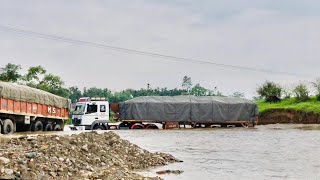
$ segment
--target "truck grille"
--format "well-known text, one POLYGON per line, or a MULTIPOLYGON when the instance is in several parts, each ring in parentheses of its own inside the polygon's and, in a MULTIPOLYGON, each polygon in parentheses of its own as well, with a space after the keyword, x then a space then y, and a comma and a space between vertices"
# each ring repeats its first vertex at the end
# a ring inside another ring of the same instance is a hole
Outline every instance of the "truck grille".
POLYGON ((75 125, 80 125, 81 123, 81 119, 72 119, 72 124, 75 125))

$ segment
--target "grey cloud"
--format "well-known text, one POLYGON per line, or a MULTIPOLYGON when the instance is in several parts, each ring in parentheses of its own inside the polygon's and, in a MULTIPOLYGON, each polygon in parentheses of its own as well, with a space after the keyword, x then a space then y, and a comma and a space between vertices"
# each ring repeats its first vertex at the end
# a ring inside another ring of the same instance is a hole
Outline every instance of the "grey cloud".
MULTIPOLYGON (((192 76, 194 83, 199 82, 210 89, 216 86, 223 92, 230 93, 237 91, 245 92, 248 97, 254 95, 256 86, 265 80, 269 79, 284 83, 292 83, 302 80, 312 81, 317 75, 320 53, 318 52, 320 39, 319 34, 320 26, 319 15, 306 16, 309 6, 304 6, 305 12, 303 16, 297 11, 295 6, 291 11, 289 1, 282 2, 286 9, 271 6, 267 0, 260 3, 251 3, 245 0, 243 4, 236 4, 229 1, 206 1, 198 2, 194 8, 195 1, 176 1, 179 3, 144 1, 135 0, 130 1, 32 1, 33 3, 22 1, 3 1, 0 10, 0 24, 9 25, 26 29, 78 39, 135 49, 222 63, 314 75, 314 77, 296 77, 276 74, 260 73, 228 69, 212 66, 177 62, 168 60, 118 52, 106 49, 100 49, 72 44, 22 36, 16 34, 0 31, 0 66, 10 62, 21 64, 25 67, 40 64, 46 67, 49 71, 61 75, 68 85, 107 87, 115 90, 145 87, 148 82, 154 87, 161 86, 175 87, 180 86, 182 77, 186 75, 192 76), (224 11, 232 13, 219 21, 213 19, 224 11)), ((311 8, 313 3, 309 2, 311 8)))

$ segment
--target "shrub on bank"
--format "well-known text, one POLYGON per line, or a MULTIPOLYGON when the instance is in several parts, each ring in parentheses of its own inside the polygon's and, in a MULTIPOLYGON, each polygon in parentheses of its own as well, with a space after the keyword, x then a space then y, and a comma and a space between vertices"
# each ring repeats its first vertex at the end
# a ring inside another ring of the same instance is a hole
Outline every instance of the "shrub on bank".
POLYGON ((275 83, 270 81, 266 81, 266 82, 259 87, 258 86, 257 92, 261 98, 262 97, 266 102, 277 102, 281 101, 281 95, 283 90, 281 86, 275 83))
POLYGON ((318 101, 320 101, 320 79, 318 79, 314 82, 312 82, 312 84, 316 91, 316 96, 318 101))
POLYGON ((305 102, 309 100, 310 99, 309 95, 309 91, 306 85, 301 83, 302 84, 300 84, 294 88, 293 92, 294 92, 296 99, 299 102, 305 102))

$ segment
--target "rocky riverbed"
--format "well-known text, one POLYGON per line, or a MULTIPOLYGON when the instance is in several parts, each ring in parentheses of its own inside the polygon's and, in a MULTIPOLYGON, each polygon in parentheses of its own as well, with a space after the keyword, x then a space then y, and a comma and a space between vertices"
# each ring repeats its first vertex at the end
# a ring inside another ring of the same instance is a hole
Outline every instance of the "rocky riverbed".
POLYGON ((18 138, 14 138, 0 144, 0 179, 75 179, 161 179, 158 177, 143 177, 133 172, 134 171, 156 166, 161 166, 180 161, 168 154, 160 153, 151 153, 126 140, 121 139, 118 135, 113 132, 108 132, 101 134, 94 132, 89 132, 76 135, 64 136, 51 135, 23 136, 18 138))

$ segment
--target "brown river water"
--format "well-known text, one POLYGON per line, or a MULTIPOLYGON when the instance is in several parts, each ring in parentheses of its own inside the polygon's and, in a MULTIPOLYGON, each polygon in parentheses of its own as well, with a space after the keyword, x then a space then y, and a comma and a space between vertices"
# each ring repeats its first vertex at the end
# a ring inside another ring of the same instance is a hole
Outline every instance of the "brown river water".
POLYGON ((201 130, 177 130, 143 131, 117 131, 120 136, 150 151, 159 151, 169 153, 184 161, 183 163, 177 163, 143 172, 142 175, 154 176, 157 171, 166 170, 183 170, 184 173, 180 175, 166 175, 161 177, 168 180, 174 180, 179 179, 183 180, 222 179, 320 179, 320 130, 308 130, 294 129, 298 126, 288 125, 270 125, 266 126, 259 126, 255 129, 237 128, 201 130))
MULTIPOLYGON (((179 175, 161 175, 161 177, 167 180, 222 179, 320 179, 320 125, 311 125, 312 129, 319 129, 317 130, 305 130, 311 127, 299 129, 299 127, 304 127, 307 125, 266 125, 251 129, 247 128, 223 128, 201 129, 171 130, 119 130, 115 131, 123 138, 128 140, 152 152, 160 151, 161 152, 169 153, 184 161, 183 163, 176 163, 166 166, 147 170, 139 173, 148 176, 157 176, 156 172, 163 170, 181 170, 185 172, 179 175)), ((62 134, 73 134, 67 129, 62 134)))

